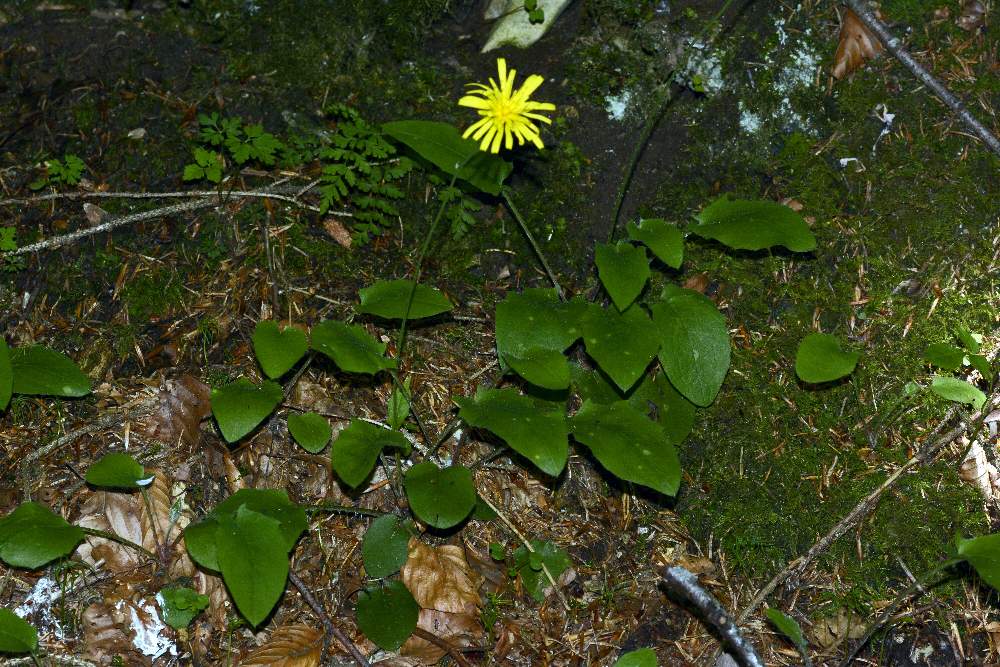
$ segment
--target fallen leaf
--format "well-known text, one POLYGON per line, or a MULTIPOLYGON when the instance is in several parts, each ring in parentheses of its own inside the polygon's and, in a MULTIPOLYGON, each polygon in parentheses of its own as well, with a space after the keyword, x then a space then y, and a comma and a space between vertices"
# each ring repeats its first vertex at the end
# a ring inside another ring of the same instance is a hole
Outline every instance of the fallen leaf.
POLYGON ((959 467, 959 475, 962 480, 978 488, 987 503, 995 503, 1000 495, 1000 471, 989 461, 981 444, 978 440, 971 443, 970 449, 959 467))
POLYGON ((870 32, 857 15, 850 8, 844 8, 838 46, 834 59, 834 64, 831 72, 833 77, 839 80, 850 74, 863 65, 867 60, 876 56, 883 50, 883 46, 875 35, 870 32))
POLYGON ((199 423, 211 413, 210 398, 211 389, 207 385, 190 375, 184 375, 178 379, 166 381, 158 394, 156 406, 140 427, 143 433, 165 445, 176 445, 181 438, 189 444, 196 445, 200 436, 199 423))
POLYGON ((98 664, 105 665, 110 665, 115 657, 120 658, 132 654, 132 644, 124 629, 124 615, 116 612, 109 606, 102 603, 91 604, 82 614, 85 656, 98 664))
POLYGON ((813 640, 826 650, 838 645, 846 639, 858 639, 864 635, 866 626, 862 618, 855 614, 841 611, 836 615, 822 619, 813 626, 810 633, 813 640))
MULTIPOLYGON (((102 491, 90 492, 81 507, 80 516, 75 523, 82 527, 95 529, 113 533, 132 542, 139 544, 143 543, 142 516, 143 511, 141 495, 102 491)), ((104 562, 103 568, 116 574, 131 570, 139 565, 143 557, 135 551, 113 541, 98 537, 88 536, 78 549, 78 553, 82 561, 94 567, 100 561, 104 562)))
POLYGON ((107 216, 107 212, 98 206, 90 203, 83 203, 83 210, 88 223, 93 226, 100 224, 107 216))
POLYGON ((424 544, 415 538, 410 539, 408 557, 401 571, 402 580, 421 608, 456 613, 477 615, 480 606, 479 577, 471 571, 462 548, 453 544, 434 547, 424 544))
MULTIPOLYGON (((418 619, 418 627, 459 649, 478 645, 484 634, 483 628, 477 616, 444 612, 432 609, 421 609, 418 619)), ((417 660, 422 665, 436 665, 446 653, 445 649, 432 642, 412 634, 400 649, 400 654, 409 658, 417 660)))
POLYGON ((323 641, 323 633, 305 624, 296 624, 277 628, 271 635, 267 642, 244 657, 240 663, 242 667, 265 665, 275 667, 316 667, 320 664, 323 641))
POLYGON ((711 281, 707 273, 702 272, 694 275, 685 280, 682 287, 704 294, 708 287, 711 281))
POLYGON ((956 19, 956 25, 965 31, 972 32, 976 31, 985 24, 986 6, 979 0, 967 0, 963 4, 961 13, 956 19))
POLYGON ((323 222, 324 228, 331 237, 339 244, 345 248, 351 248, 352 240, 350 232, 334 217, 326 217, 323 222))

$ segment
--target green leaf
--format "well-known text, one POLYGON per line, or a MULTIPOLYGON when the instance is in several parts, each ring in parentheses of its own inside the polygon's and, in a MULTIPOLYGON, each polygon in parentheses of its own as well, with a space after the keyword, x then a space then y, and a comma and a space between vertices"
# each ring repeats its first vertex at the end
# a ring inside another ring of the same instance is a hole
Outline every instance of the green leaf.
POLYGON ((765 611, 766 615, 772 624, 794 644, 800 652, 805 653, 809 648, 799 625, 795 620, 778 609, 769 607, 765 611))
POLYGON ((411 394, 411 377, 407 377, 403 383, 403 388, 405 392, 398 387, 394 387, 387 403, 387 419, 388 423, 393 430, 398 430, 404 424, 410 413, 411 406, 407 397, 411 394))
POLYGON ((380 587, 371 588, 359 594, 356 610, 356 620, 360 630, 374 643, 384 650, 395 651, 406 641, 416 628, 420 608, 410 592, 403 583, 397 580, 380 587))
POLYGON ((79 527, 71 525, 44 506, 29 501, 22 504, 6 517, 0 518, 0 559, 13 567, 28 569, 36 569, 57 558, 65 556, 71 553, 84 536, 84 532, 79 527))
POLYGON ((567 554, 560 548, 551 542, 538 540, 530 540, 534 553, 529 552, 525 546, 519 547, 514 553, 514 571, 520 575, 524 589, 535 599, 540 602, 545 599, 545 591, 551 584, 541 567, 543 562, 554 580, 558 581, 563 572, 571 566, 571 562, 567 554))
POLYGON ((205 171, 203 167, 197 164, 189 163, 184 166, 182 176, 182 180, 187 181, 198 180, 205 177, 205 171))
POLYGON ((406 318, 412 320, 430 317, 451 311, 454 305, 438 290, 422 284, 418 284, 410 305, 410 296, 413 286, 413 280, 401 280, 379 281, 371 286, 360 290, 360 299, 359 312, 387 319, 401 319, 406 318), (406 309, 410 306, 408 316, 406 309))
POLYGON ((309 412, 307 413, 294 413, 289 415, 287 421, 289 430, 294 439, 307 451, 314 454, 323 450, 332 435, 332 430, 326 418, 316 413, 309 412))
POLYGON ((33 653, 37 650, 38 644, 37 632, 34 627, 6 608, 0 608, 0 653, 33 653))
POLYGON ((497 518, 498 515, 494 509, 489 505, 477 494, 476 504, 471 517, 479 521, 489 521, 497 518))
POLYGON ((819 333, 811 333, 802 340, 797 348, 795 364, 796 375, 804 382, 816 384, 836 380, 851 374, 854 370, 861 353, 842 350, 840 339, 832 335, 819 333))
POLYGON ((377 341, 362 327, 331 320, 327 320, 315 326, 312 331, 312 345, 314 349, 326 355, 342 370, 349 373, 357 373, 374 375, 383 370, 394 368, 396 364, 395 360, 384 357, 386 345, 377 341))
POLYGON ((934 376, 930 387, 933 392, 944 399, 959 403, 971 404, 976 410, 981 410, 985 404, 986 396, 981 390, 969 383, 954 377, 942 376, 934 376))
POLYGON ((375 520, 366 531, 362 543, 362 557, 367 577, 379 579, 393 575, 401 569, 408 557, 408 545, 411 534, 397 515, 384 515, 375 520))
POLYGON ((574 438, 589 448, 602 466, 619 478, 646 486, 669 496, 676 495, 680 482, 680 462, 675 448, 669 441, 661 427, 624 401, 608 404, 600 404, 587 401, 570 422, 574 438))
POLYGON ((932 365, 945 370, 949 370, 953 371, 958 369, 962 366, 965 355, 964 351, 956 347, 946 343, 936 343, 929 346, 925 352, 924 356, 924 360, 932 365))
POLYGON ((621 655, 612 667, 658 667, 657 659, 654 651, 649 648, 638 649, 621 655))
POLYGON ((406 473, 404 480, 405 491, 412 511, 422 521, 435 528, 446 529, 456 525, 468 517, 476 504, 476 495, 471 470, 462 466, 454 465, 441 469, 429 461, 424 461, 413 466, 406 473))
POLYGON ((683 262, 684 236, 678 228, 662 219, 642 219, 639 224, 629 223, 627 227, 629 238, 642 243, 648 247, 658 259, 671 268, 679 269, 683 262))
POLYGON ((270 489, 241 489, 215 507, 201 522, 187 526, 184 531, 185 544, 193 559, 205 568, 216 571, 221 570, 217 555, 216 535, 221 520, 232 519, 240 508, 245 507, 278 521, 285 553, 290 551, 308 525, 305 511, 299 506, 291 502, 284 490, 270 489))
POLYGON ((562 353, 582 335, 580 321, 586 310, 587 304, 584 300, 560 301, 554 289, 532 288, 519 294, 511 293, 496 307, 495 326, 498 354, 504 361, 508 356, 521 357, 539 349, 562 353))
POLYGON ((284 590, 289 569, 288 555, 278 521, 242 506, 232 515, 221 518, 216 533, 217 556, 224 582, 229 590, 238 609, 254 628, 259 626, 268 616, 280 598, 284 590))
POLYGON ((247 435, 269 416, 281 401, 283 396, 281 386, 272 381, 266 381, 260 386, 255 385, 245 378, 241 378, 236 381, 221 388, 213 389, 211 393, 211 408, 226 442, 232 443, 247 435))
POLYGON ((359 419, 352 419, 348 427, 340 432, 333 444, 331 452, 332 467, 341 480, 353 488, 357 487, 365 481, 375 465, 379 453, 386 447, 400 448, 405 453, 409 453, 411 445, 402 433, 384 428, 359 419))
POLYGON ((252 342, 256 356, 265 374, 272 379, 277 379, 290 370, 302 357, 308 349, 308 343, 306 335, 303 331, 291 326, 281 329, 276 322, 268 320, 258 321, 252 336, 252 342))
POLYGON ((4 411, 8 405, 12 395, 13 381, 13 370, 10 355, 10 351, 4 338, 0 335, 0 412, 4 411))
POLYGON ((954 334, 959 340, 967 351, 973 354, 978 354, 981 350, 981 346, 983 338, 981 334, 971 332, 968 328, 963 325, 957 325, 954 334))
POLYGON ((699 292, 668 285, 661 301, 652 306, 653 321, 660 333, 661 346, 659 359, 671 383, 686 398, 696 405, 707 406, 713 402, 725 378, 730 362, 730 342, 725 318, 717 309, 713 302, 699 292))
POLYGON ((541 348, 533 348, 516 353, 509 353, 503 357, 507 364, 522 378, 539 387, 552 390, 563 390, 569 386, 570 377, 568 361, 563 352, 541 348))
POLYGON ((480 151, 477 142, 463 138, 457 129, 450 124, 432 121, 410 120, 385 123, 381 128, 384 133, 407 146, 423 158, 450 175, 454 175, 486 193, 496 196, 500 193, 501 186, 513 169, 512 164, 494 155, 480 151))
POLYGON ((85 477, 87 483, 97 487, 128 489, 137 489, 142 486, 138 482, 146 477, 144 469, 134 458, 127 454, 119 452, 111 452, 89 467, 85 477))
POLYGON ((644 248, 635 246, 623 240, 614 245, 606 244, 597 244, 595 251, 595 261, 601 281, 619 311, 624 311, 632 304, 642 291, 650 275, 648 259, 644 248))
POLYGON ((209 606, 209 597, 198 593, 193 589, 182 587, 167 587, 160 590, 157 595, 157 599, 163 612, 163 621, 168 625, 176 629, 186 628, 197 615, 209 606))
POLYGON ((794 252, 807 252, 816 249, 816 240, 808 225, 799 213, 786 206, 771 201, 757 200, 739 200, 721 196, 704 209, 696 218, 700 224, 691 227, 689 231, 704 238, 716 240, 734 249, 747 250, 759 250, 781 245, 794 252))
POLYGON ((966 560, 976 571, 983 580, 996 590, 1000 591, 1000 532, 968 539, 957 538, 957 549, 958 555, 966 560))
POLYGON ((648 315, 638 306, 632 307, 622 313, 591 304, 583 321, 583 337, 587 352, 614 381, 622 391, 627 391, 640 379, 651 361, 656 355, 660 345, 659 335, 648 315))
POLYGON ((480 388, 474 399, 454 398, 460 409, 459 417, 472 426, 485 429, 500 437, 514 450, 524 456, 544 472, 556 477, 565 467, 568 454, 568 432, 564 410, 552 407, 543 407, 528 397, 519 395, 517 391, 511 388, 487 390, 480 388))
POLYGON ((989 383, 993 381, 994 375, 994 370, 988 358, 980 354, 969 354, 969 362, 972 367, 979 372, 985 381, 989 383))
POLYGON ((9 350, 12 374, 12 392, 16 394, 41 395, 68 397, 82 397, 91 392, 90 380, 68 356, 39 345, 9 350))

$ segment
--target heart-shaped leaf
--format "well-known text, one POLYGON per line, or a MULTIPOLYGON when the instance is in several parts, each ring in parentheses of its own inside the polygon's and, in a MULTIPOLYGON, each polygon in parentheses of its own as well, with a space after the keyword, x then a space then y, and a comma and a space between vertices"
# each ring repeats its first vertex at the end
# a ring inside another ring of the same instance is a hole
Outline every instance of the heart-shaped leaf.
POLYGON ((16 394, 41 395, 68 397, 82 397, 91 392, 90 380, 68 356, 39 345, 10 349, 10 356, 12 375, 12 392, 16 394))
POLYGON ((592 304, 583 320, 584 343, 588 354, 597 362, 601 369, 611 377, 622 391, 627 391, 642 376, 650 362, 656 355, 660 345, 659 334, 647 314, 637 305, 621 313, 592 304))
POLYGON ((958 369, 962 366, 965 355, 964 351, 952 345, 945 343, 936 343, 929 346, 925 352, 923 359, 932 365, 945 370, 953 371, 958 369))
POLYGON ((843 350, 839 339, 829 334, 811 333, 800 342, 796 355, 795 368, 797 376, 804 382, 813 383, 821 383, 836 380, 853 373, 861 353, 843 350))
POLYGON ((540 348, 534 348, 516 353, 509 353, 504 356, 504 360, 522 378, 539 387, 552 390, 562 390, 568 388, 570 379, 568 361, 563 352, 559 351, 540 348))
POLYGON ((203 595, 192 589, 178 586, 162 588, 156 597, 163 612, 163 621, 168 625, 176 629, 186 628, 199 613, 208 607, 210 600, 207 595, 203 595))
POLYGON ((513 165, 494 155, 480 151, 478 144, 470 139, 463 139, 459 131, 452 124, 420 120, 386 122, 382 127, 384 133, 409 147, 421 157, 450 175, 454 175, 486 193, 496 196, 500 193, 500 188, 513 169, 513 165))
POLYGON ((10 351, 4 338, 0 335, 0 412, 6 409, 12 396, 13 380, 13 370, 10 355, 10 351))
POLYGON ((684 237, 678 228, 662 219, 642 219, 639 224, 629 223, 627 227, 629 237, 633 240, 643 243, 666 265, 675 269, 680 268, 683 260, 684 237))
POLYGON ((957 543, 957 553, 970 564, 984 581, 996 590, 1000 591, 1000 532, 968 539, 958 538, 957 543))
POLYGON ((258 321, 252 336, 252 342, 256 356, 265 374, 272 379, 277 379, 286 373, 301 359, 308 349, 308 343, 306 335, 303 331, 291 326, 281 329, 276 322, 268 320, 258 321))
POLYGON ((384 586, 371 588, 359 594, 356 610, 356 619, 359 627, 366 637, 381 648, 388 651, 396 651, 416 629, 420 608, 410 592, 402 582, 395 580, 384 586))
POLYGON ((0 653, 34 653, 37 649, 38 643, 37 632, 34 627, 6 608, 0 608, 0 653))
POLYGON ((472 426, 485 429, 500 437, 513 449, 525 457, 547 474, 557 476, 565 466, 568 454, 568 430, 563 410, 549 406, 543 407, 528 397, 519 395, 516 390, 510 388, 489 390, 480 388, 474 399, 454 398, 460 409, 459 417, 472 426))
POLYGON ((649 648, 644 648, 622 654, 616 661, 612 667, 658 667, 657 659, 654 651, 649 648))
POLYGON ((968 328, 960 324, 956 326, 954 333, 965 349, 972 354, 978 354, 981 350, 982 342, 983 338, 981 334, 971 332, 968 328))
POLYGON ((266 381, 259 387, 244 378, 240 378, 235 382, 211 392, 211 408, 226 442, 232 443, 249 434, 266 418, 270 415, 283 398, 281 386, 272 381, 266 381))
POLYGON ((217 553, 217 533, 221 520, 232 519, 240 508, 244 507, 264 515, 278 522, 283 546, 287 555, 308 525, 305 511, 299 506, 291 502, 284 490, 270 489, 241 489, 215 507, 201 522, 187 526, 184 532, 185 543, 192 558, 205 568, 215 571, 221 571, 217 553))
POLYGON ((87 483, 98 487, 128 489, 139 489, 142 485, 138 483, 146 477, 143 466, 127 453, 113 452, 104 456, 87 470, 85 479, 87 483))
POLYGON ((625 241, 619 241, 616 245, 598 244, 595 250, 595 261, 601 282, 619 311, 624 311, 632 304, 642 291, 650 275, 648 258, 644 248, 635 246, 625 241))
POLYGON ((312 348, 327 356, 342 370, 349 373, 357 373, 373 375, 383 370, 394 368, 396 361, 385 357, 386 345, 377 341, 361 327, 331 320, 327 320, 315 326, 312 331, 312 348))
POLYGON ((604 405, 586 401, 580 411, 570 420, 574 438, 588 447, 601 464, 610 472, 619 478, 646 486, 667 495, 675 495, 680 485, 680 463, 677 453, 660 426, 624 401, 604 405))
POLYGON ((985 404, 986 400, 985 394, 972 384, 954 377, 942 376, 934 376, 930 388, 937 395, 950 401, 972 405, 977 410, 981 410, 985 404))
POLYGON ((533 552, 522 546, 515 551, 513 556, 514 562, 513 569, 520 576, 524 589, 536 600, 540 602, 544 600, 546 591, 552 585, 542 568, 543 564, 554 580, 558 581, 560 577, 572 564, 567 553, 552 542, 537 540, 531 540, 533 552))
POLYGON ((382 449, 386 447, 396 447, 407 453, 410 449, 410 442, 398 431, 392 431, 359 419, 353 419, 347 428, 340 432, 332 447, 332 467, 341 480, 353 488, 359 486, 370 474, 382 449))
POLYGON ((379 281, 371 286, 360 290, 360 299, 359 312, 387 319, 401 319, 406 318, 412 320, 435 316, 452 310, 453 305, 439 290, 419 283, 413 292, 413 280, 401 280, 379 281), (410 301, 411 291, 413 294, 412 305, 410 301))
POLYGON ((778 609, 769 607, 765 611, 766 615, 772 624, 793 643, 800 652, 804 653, 809 649, 798 622, 794 619, 778 609))
POLYGON ((523 357, 535 350, 546 350, 562 353, 582 335, 580 320, 586 310, 586 301, 576 299, 569 302, 560 301, 554 289, 532 288, 519 294, 511 293, 496 307, 495 320, 495 332, 498 354, 505 364, 508 356, 523 357))
POLYGON ((289 430, 294 439, 306 450, 312 453, 318 453, 325 448, 332 435, 332 430, 326 418, 318 414, 311 412, 307 413, 294 413, 289 415, 287 421, 289 430))
POLYGON ((242 506, 232 515, 221 518, 216 533, 217 558, 224 581, 238 609, 254 628, 259 626, 267 617, 282 595, 288 575, 288 551, 284 547, 279 521, 242 506))
POLYGON ((404 480, 405 491, 412 511, 422 521, 435 528, 446 529, 456 525, 468 517, 474 508, 477 498, 470 469, 455 465, 442 469, 427 460, 413 466, 406 473, 404 480))
POLYGON ((387 422, 393 430, 398 430, 404 424, 410 413, 411 407, 409 398, 411 395, 411 377, 407 377, 403 382, 403 387, 395 386, 387 402, 387 422))
POLYGON ((365 534, 362 544, 362 557, 367 577, 379 579, 393 575, 401 569, 408 557, 408 545, 411 534, 397 515, 385 515, 372 522, 365 534))
POLYGON ((730 343, 725 318, 708 298, 697 292, 669 285, 664 291, 663 299, 652 307, 653 321, 660 333, 661 347, 658 357, 670 381, 681 394, 696 405, 705 406, 711 404, 720 389, 729 367, 730 357, 730 343))
POLYGON ((68 555, 84 537, 84 532, 79 527, 71 525, 44 506, 29 501, 22 504, 6 517, 0 518, 0 559, 14 567, 29 569, 36 569, 57 558, 68 555))
POLYGON ((816 249, 816 240, 808 225, 799 213, 786 206, 772 201, 731 199, 724 195, 710 204, 696 217, 700 224, 691 227, 689 231, 704 238, 716 240, 734 249, 759 250, 781 245, 794 252, 807 252, 816 249))

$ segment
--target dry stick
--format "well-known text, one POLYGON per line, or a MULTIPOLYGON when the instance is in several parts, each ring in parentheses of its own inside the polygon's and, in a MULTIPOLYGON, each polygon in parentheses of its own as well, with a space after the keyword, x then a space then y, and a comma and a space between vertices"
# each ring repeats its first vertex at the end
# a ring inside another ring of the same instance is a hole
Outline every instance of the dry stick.
MULTIPOLYGON (((737 620, 737 624, 743 624, 762 602, 782 583, 793 576, 799 577, 814 559, 821 554, 833 543, 874 510, 880 497, 905 473, 930 459, 941 449, 963 434, 973 423, 982 421, 989 412, 991 403, 987 403, 984 409, 974 414, 924 448, 891 475, 877 488, 862 500, 858 505, 821 539, 812 546, 806 554, 792 561, 765 585, 742 611, 737 620)), ((939 432, 957 410, 952 408, 930 437, 939 432)))
POLYGON ((739 629, 732 621, 729 614, 715 598, 699 584, 696 575, 681 566, 674 566, 666 569, 662 576, 666 588, 675 595, 695 606, 703 616, 706 622, 718 632, 723 643, 729 653, 739 658, 741 663, 747 667, 765 667, 751 643, 740 634, 739 629))
POLYGON ((335 626, 319 602, 301 579, 293 571, 289 570, 288 576, 290 580, 320 619, 328 637, 333 636, 352 656, 361 667, 370 667, 368 660, 349 637, 335 626))
POLYGON ((417 626, 413 632, 414 636, 418 637, 435 645, 446 652, 460 667, 471 667, 471 665, 457 648, 447 641, 440 637, 417 626))
MULTIPOLYGON (((480 497, 514 533, 518 537, 529 552, 535 553, 535 550, 531 544, 509 519, 484 495, 480 495, 480 497)), ((552 585, 567 612, 570 611, 570 606, 564 594, 544 562, 541 563, 543 572, 552 585)))
POLYGON ((996 154, 1000 156, 1000 140, 974 116, 968 110, 961 100, 960 100, 902 47, 900 42, 874 14, 864 0, 840 0, 852 10, 870 31, 876 35, 887 51, 903 64, 919 81, 925 85, 948 107, 963 121, 966 126, 996 154))

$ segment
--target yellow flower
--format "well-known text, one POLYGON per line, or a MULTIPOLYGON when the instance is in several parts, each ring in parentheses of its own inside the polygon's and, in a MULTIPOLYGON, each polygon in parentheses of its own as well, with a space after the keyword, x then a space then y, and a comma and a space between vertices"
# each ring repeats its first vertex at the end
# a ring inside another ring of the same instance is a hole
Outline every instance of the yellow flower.
POLYGON ((514 81, 516 70, 507 70, 505 59, 499 58, 497 62, 500 85, 491 77, 488 86, 481 83, 466 84, 474 89, 458 101, 459 105, 476 109, 481 118, 465 130, 463 138, 471 136, 474 141, 481 141, 480 150, 498 153, 502 142, 507 150, 513 149, 513 138, 517 137, 518 145, 523 145, 527 139, 540 149, 544 147, 539 134, 539 128, 532 120, 551 123, 551 120, 536 111, 555 111, 555 104, 531 101, 527 98, 545 81, 541 75, 530 75, 519 90, 514 91, 514 81))

